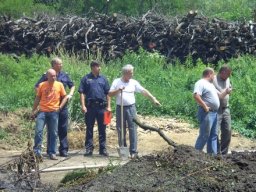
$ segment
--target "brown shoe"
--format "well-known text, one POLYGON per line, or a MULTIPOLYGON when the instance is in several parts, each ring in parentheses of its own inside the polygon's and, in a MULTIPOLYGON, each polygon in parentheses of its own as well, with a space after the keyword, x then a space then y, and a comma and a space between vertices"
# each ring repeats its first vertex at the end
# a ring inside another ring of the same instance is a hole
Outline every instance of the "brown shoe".
POLYGON ((49 157, 51 160, 58 160, 58 159, 55 154, 50 154, 49 157))

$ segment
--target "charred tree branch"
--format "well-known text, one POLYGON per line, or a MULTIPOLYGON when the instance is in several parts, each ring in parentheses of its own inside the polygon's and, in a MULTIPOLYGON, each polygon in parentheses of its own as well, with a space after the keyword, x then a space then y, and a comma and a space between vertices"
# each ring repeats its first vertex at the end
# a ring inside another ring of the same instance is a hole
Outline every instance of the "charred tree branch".
POLYGON ((159 128, 152 127, 141 123, 137 118, 134 118, 133 121, 140 127, 145 130, 155 131, 156 132, 170 145, 174 147, 178 146, 177 145, 177 144, 165 135, 163 131, 159 128))

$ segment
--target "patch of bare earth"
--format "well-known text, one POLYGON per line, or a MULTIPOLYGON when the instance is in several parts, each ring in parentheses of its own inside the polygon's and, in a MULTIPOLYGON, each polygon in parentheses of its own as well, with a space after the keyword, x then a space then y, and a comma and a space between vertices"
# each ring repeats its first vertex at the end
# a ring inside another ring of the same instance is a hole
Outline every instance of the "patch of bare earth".
MULTIPOLYGON (((147 125, 159 128, 171 139, 179 145, 176 148, 170 147, 156 132, 148 131, 138 128, 138 148, 140 157, 129 162, 123 166, 118 167, 111 172, 106 173, 93 180, 68 189, 64 188, 57 189, 60 191, 159 191, 255 191, 256 185, 255 179, 256 177, 256 152, 235 152, 223 157, 213 157, 197 151, 193 147, 199 131, 191 125, 181 120, 165 117, 145 117, 139 116, 140 121, 147 125)), ((17 114, 0 114, 0 125, 1 129, 8 129, 8 127, 17 127, 14 132, 8 130, 8 136, 18 141, 0 141, 0 150, 1 154, 8 154, 8 150, 15 149, 21 151, 25 150, 27 141, 19 137, 24 129, 28 132, 27 127, 22 127, 20 121, 26 120, 26 113, 17 114), (15 143, 23 143, 14 147, 15 143)), ((70 125, 69 138, 70 150, 77 149, 83 150, 84 146, 84 136, 85 128, 83 124, 78 124, 73 121, 70 125)), ((232 140, 230 150, 233 151, 256 150, 256 146, 255 141, 241 136, 234 132, 232 136, 232 140)), ((117 136, 115 128, 115 119, 112 119, 112 123, 107 127, 107 147, 110 153, 116 153, 117 143, 117 136)), ((96 153, 98 146, 98 137, 97 126, 95 126, 94 140, 96 153)), ((56 181, 57 173, 47 174, 47 181, 56 181)), ((33 127, 34 123, 29 122, 28 126, 33 127)), ((29 136, 27 140, 32 139, 29 136)), ((73 162, 74 165, 79 162, 73 162)), ((85 158, 81 155, 81 159, 85 158)))

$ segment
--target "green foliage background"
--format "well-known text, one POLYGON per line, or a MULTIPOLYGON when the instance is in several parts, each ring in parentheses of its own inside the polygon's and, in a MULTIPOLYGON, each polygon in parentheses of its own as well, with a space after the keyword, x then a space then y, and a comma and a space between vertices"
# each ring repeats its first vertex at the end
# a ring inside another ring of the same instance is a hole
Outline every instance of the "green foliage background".
MULTIPOLYGON (((177 0, 128 0, 126 1, 116 0, 20 0, 0 0, 0 14, 13 17, 28 16, 33 17, 41 14, 54 15, 76 15, 92 17, 95 11, 106 14, 120 13, 129 16, 140 16, 150 10, 163 14, 170 17, 184 15, 190 10, 198 10, 199 14, 205 15, 210 18, 215 17, 228 20, 237 21, 241 21, 256 20, 256 1, 248 0, 177 0)), ((194 84, 201 76, 202 71, 205 67, 199 59, 196 65, 192 65, 189 57, 185 64, 181 65, 178 61, 173 65, 167 64, 164 58, 157 53, 148 53, 142 50, 138 54, 132 53, 127 53, 124 58, 116 60, 110 61, 104 65, 102 71, 107 77, 110 83, 116 78, 120 76, 121 67, 129 62, 135 66, 135 77, 142 85, 153 93, 161 102, 162 106, 157 108, 151 104, 149 100, 144 99, 141 95, 137 95, 137 100, 138 112, 141 114, 177 116, 191 120, 196 122, 196 114, 197 108, 192 96, 192 92, 194 84)), ((5 55, 0 55, 0 83, 1 87, 0 96, 0 111, 6 111, 15 110, 18 108, 30 108, 32 107, 35 94, 34 89, 34 84, 39 78, 50 66, 50 59, 46 57, 35 55, 31 58, 21 57, 18 63, 11 56, 5 55)), ((236 59, 230 60, 228 64, 233 68, 233 74, 231 78, 234 89, 231 98, 231 106, 233 122, 233 127, 244 135, 256 138, 256 117, 255 102, 256 88, 255 83, 256 59, 252 56, 246 55, 236 59)), ((69 72, 75 83, 78 88, 81 77, 90 71, 89 64, 90 60, 86 61, 81 61, 75 56, 69 56, 62 54, 61 56, 64 61, 64 70, 69 72)), ((73 120, 82 121, 83 119, 80 109, 79 96, 77 92, 69 105, 69 109, 73 120)), ((0 138, 5 136, 5 132, 0 132, 0 138)), ((215 66, 217 71, 222 62, 215 66)), ((112 106, 114 107, 114 98, 112 106)))
POLYGON ((105 0, 21 0, 0 0, 0 13, 17 17, 24 15, 29 16, 34 16, 35 14, 40 14, 44 13, 48 14, 69 15, 92 16, 91 14, 95 11, 106 14, 119 13, 130 16, 140 16, 149 10, 153 10, 159 13, 169 16, 178 16, 186 14, 190 10, 198 10, 199 13, 208 17, 217 17, 229 20, 249 20, 253 19, 253 12, 256 8, 256 1, 250 0, 174 0, 105 0))
MULTIPOLYGON (((194 84, 200 78, 205 66, 201 61, 197 62, 196 66, 192 66, 189 58, 184 65, 179 64, 177 60, 175 65, 167 64, 163 56, 157 53, 149 53, 141 49, 139 53, 127 53, 123 59, 115 60, 106 63, 103 62, 102 72, 108 79, 110 84, 116 78, 121 76, 120 72, 123 65, 130 63, 135 66, 135 73, 134 77, 158 99, 162 105, 161 107, 155 107, 150 101, 139 94, 136 95, 137 103, 138 113, 144 115, 167 116, 178 117, 197 122, 196 118, 197 106, 192 96, 194 84)), ((1 86, 0 99, 0 110, 5 111, 14 110, 18 108, 32 108, 33 102, 35 96, 34 85, 40 77, 50 66, 50 59, 46 57, 35 55, 31 58, 21 57, 19 63, 10 56, 4 55, 0 55, 0 82, 1 86)), ((250 137, 256 137, 256 121, 255 102, 256 88, 255 84, 256 58, 252 56, 246 55, 237 59, 233 59, 228 63, 233 69, 231 80, 234 88, 230 102, 234 128, 243 134, 250 137)), ((76 93, 69 105, 72 120, 79 121, 83 121, 83 116, 80 109, 79 96, 77 90, 80 83, 80 79, 86 74, 90 72, 89 61, 82 61, 73 56, 69 57, 65 55, 61 55, 64 62, 64 71, 68 72, 75 83, 76 87, 76 93)), ((115 99, 112 99, 112 106, 114 112, 115 110, 115 99)), ((216 71, 223 62, 217 65, 216 71)))

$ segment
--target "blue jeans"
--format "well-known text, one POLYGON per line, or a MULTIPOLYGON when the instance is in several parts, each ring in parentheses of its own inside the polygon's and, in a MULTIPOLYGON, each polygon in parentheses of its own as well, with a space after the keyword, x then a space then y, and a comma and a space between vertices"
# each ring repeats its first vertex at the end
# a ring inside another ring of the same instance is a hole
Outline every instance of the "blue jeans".
POLYGON ((47 125, 48 130, 48 144, 49 144, 47 153, 50 155, 52 154, 56 154, 57 134, 58 127, 58 123, 59 113, 57 112, 44 112, 40 111, 36 119, 35 135, 34 142, 34 152, 39 155, 42 152, 41 149, 43 138, 43 130, 45 125, 47 125))
POLYGON ((200 125, 199 135, 196 141, 195 148, 198 150, 203 150, 204 147, 207 142, 207 153, 213 154, 217 154, 217 139, 218 135, 217 122, 217 110, 216 112, 214 111, 205 112, 203 108, 201 107, 199 107, 198 114, 198 118, 200 125))
MULTIPOLYGON (((62 154, 67 153, 69 148, 68 137, 67 138, 68 132, 68 109, 69 108, 65 107, 59 112, 58 128, 59 146, 59 153, 62 154)), ((47 135, 47 152, 48 154, 48 150, 49 142, 48 144, 49 138, 48 133, 47 135)))
POLYGON ((116 110, 116 124, 118 136, 118 139, 119 147, 123 146, 121 145, 123 144, 125 148, 127 146, 126 141, 126 125, 128 125, 129 135, 130 146, 129 150, 131 154, 138 153, 137 150, 137 126, 133 121, 133 120, 137 115, 136 109, 135 105, 125 106, 123 108, 123 133, 124 133, 123 137, 123 141, 122 142, 121 131, 121 106, 117 105, 116 110))

